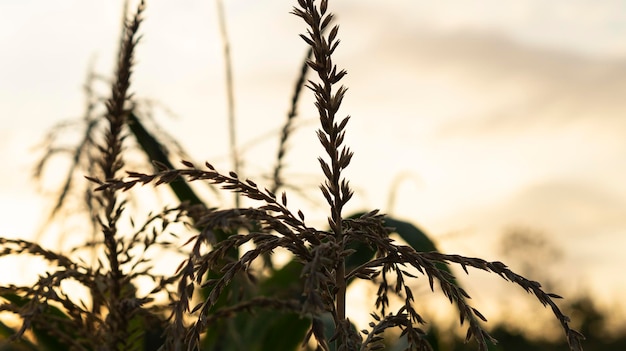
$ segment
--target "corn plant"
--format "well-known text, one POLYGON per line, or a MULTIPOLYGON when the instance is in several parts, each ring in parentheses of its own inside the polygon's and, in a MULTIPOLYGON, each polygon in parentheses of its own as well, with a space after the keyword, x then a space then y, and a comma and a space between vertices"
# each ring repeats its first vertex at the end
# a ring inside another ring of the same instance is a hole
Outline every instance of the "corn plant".
POLYGON ((377 210, 347 215, 343 209, 355 194, 344 174, 354 154, 344 141, 350 118, 339 113, 347 88, 340 83, 346 72, 332 61, 339 44, 339 27, 335 25, 326 0, 299 0, 291 12, 306 24, 306 34, 300 35, 310 52, 298 79, 290 113, 282 133, 273 180, 267 187, 234 171, 218 171, 209 161, 200 165, 185 159, 179 169, 163 149, 163 143, 145 128, 129 86, 144 2, 125 24, 114 78, 103 116, 91 118, 85 140, 75 155, 76 165, 86 159, 87 179, 91 184, 86 201, 96 229, 94 238, 86 243, 98 259, 92 264, 24 240, 0 239, 3 255, 36 255, 50 262, 50 269, 32 286, 2 286, 0 294, 4 300, 0 308, 21 318, 21 328, 14 330, 3 324, 0 329, 16 349, 135 350, 264 350, 268 349, 377 350, 395 343, 385 338, 385 330, 398 329, 409 350, 431 350, 425 318, 416 308, 414 284, 425 281, 433 292, 440 292, 455 305, 461 324, 467 324, 467 340, 473 339, 481 351, 496 342, 482 324, 487 320, 470 302, 470 297, 448 268, 457 265, 469 274, 469 268, 491 272, 533 294, 541 304, 550 308, 563 328, 571 351, 581 350, 582 335, 569 327, 569 321, 554 301, 560 296, 544 291, 539 283, 512 272, 504 263, 438 252, 426 235, 412 225, 383 215, 377 210), (278 192, 290 180, 282 175, 285 147, 303 85, 313 93, 319 120, 318 138, 322 155, 317 160, 324 178, 318 189, 327 205, 328 227, 309 226, 303 211, 289 208, 287 191, 278 192), (174 192, 182 204, 148 216, 130 212, 127 199, 137 185, 165 186, 174 192), (172 250, 169 226, 181 222, 192 228, 183 250, 185 257, 170 277, 152 274, 153 259, 147 254, 158 247, 172 250), (348 286, 358 280, 368 281, 378 287, 368 329, 358 330, 346 314, 348 286), (191 189, 189 182, 200 182, 244 198, 250 206, 212 207, 191 189), (125 166, 125 148, 130 137, 159 168, 152 172, 133 170, 125 166), (76 301, 62 288, 63 281, 76 281, 89 292, 89 301, 76 301), (292 260, 281 268, 273 267, 272 256, 277 250, 288 251, 292 260), (148 293, 139 293, 138 280, 147 278, 152 285, 148 293), (394 231, 400 234, 407 246, 389 238, 394 231), (397 306, 391 303, 392 295, 401 301, 397 306), (167 302, 160 302, 157 296, 164 296, 167 302))

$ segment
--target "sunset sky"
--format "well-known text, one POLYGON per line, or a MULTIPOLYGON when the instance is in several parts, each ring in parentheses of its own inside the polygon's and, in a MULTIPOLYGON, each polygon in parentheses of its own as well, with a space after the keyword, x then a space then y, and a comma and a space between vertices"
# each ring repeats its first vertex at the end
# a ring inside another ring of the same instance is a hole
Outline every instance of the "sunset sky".
MULTIPOLYGON (((347 212, 375 208, 415 223, 432 236, 442 251, 507 262, 497 247, 503 234, 517 228, 543 233, 563 255, 551 272, 557 274, 563 296, 581 291, 594 293, 602 305, 624 307, 619 299, 626 293, 626 254, 626 92, 626 1, 540 0, 499 1, 336 0, 329 3, 339 22, 341 43, 334 62, 349 72, 343 82, 349 89, 340 113, 351 116, 346 140, 356 155, 346 173, 357 193, 347 212), (394 203, 389 202, 391 192, 396 194, 394 203)), ((0 236, 32 238, 50 198, 41 197, 30 177, 36 156, 33 151, 50 127, 64 120, 80 118, 85 105, 82 87, 91 64, 103 76, 111 75, 118 39, 122 1, 21 1, 0 1, 0 164, 0 236)), ((225 171, 229 168, 223 57, 214 1, 153 1, 148 1, 132 87, 137 97, 158 101, 178 117, 172 117, 158 108, 154 117, 197 161, 210 161, 225 171)), ((303 22, 289 13, 295 1, 254 0, 224 0, 233 61, 238 138, 246 162, 243 174, 250 177, 267 174, 273 165, 280 127, 286 117, 292 91, 306 48, 297 34, 306 31, 303 22)), ((320 178, 316 159, 322 150, 314 133, 316 118, 310 92, 301 104, 297 130, 290 142, 286 175, 303 186, 314 185, 320 178)), ((310 207, 308 217, 322 220, 326 215, 320 193, 309 191, 319 206, 295 202, 310 207)))

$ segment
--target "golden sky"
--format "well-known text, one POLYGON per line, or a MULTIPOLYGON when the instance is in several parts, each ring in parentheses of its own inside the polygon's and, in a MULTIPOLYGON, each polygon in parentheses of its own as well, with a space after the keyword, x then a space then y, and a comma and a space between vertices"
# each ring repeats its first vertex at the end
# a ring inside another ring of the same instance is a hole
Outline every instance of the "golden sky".
MULTIPOLYGON (((497 249, 498 240, 509 228, 526 228, 543 233, 565 254, 558 264, 564 289, 592 291, 607 304, 615 304, 626 288, 624 276, 626 221, 626 50, 626 5, 621 1, 565 0, 553 1, 527 0, 511 2, 493 1, 343 0, 330 2, 340 25, 340 43, 335 62, 349 72, 344 81, 349 88, 341 113, 352 115, 347 141, 356 153, 347 174, 357 192, 350 210, 378 208, 419 224, 446 251, 504 261, 497 249), (395 203, 388 204, 391 189, 396 189, 395 203)), ((31 151, 51 126, 64 120, 80 117, 84 106, 82 87, 91 61, 100 74, 110 75, 119 32, 121 1, 97 2, 73 1, 17 1, 0 3, 0 122, 0 161, 4 166, 0 176, 0 235, 30 237, 45 204, 28 178, 34 157, 31 151)), ((213 1, 148 1, 133 81, 137 97, 160 101, 178 116, 175 120, 158 111, 155 118, 199 161, 208 160, 228 169, 223 61, 213 1)), ((284 120, 305 47, 298 35, 306 27, 293 15, 287 0, 225 1, 233 58, 239 139, 244 151, 246 177, 265 173, 272 167, 278 135, 250 144, 258 136, 275 133, 284 120)), ((300 127, 291 140, 287 174, 305 186, 319 180, 316 159, 321 150, 315 138, 315 112, 309 96, 301 106, 300 127)), ((325 216, 323 208, 313 207, 321 219, 325 216)))

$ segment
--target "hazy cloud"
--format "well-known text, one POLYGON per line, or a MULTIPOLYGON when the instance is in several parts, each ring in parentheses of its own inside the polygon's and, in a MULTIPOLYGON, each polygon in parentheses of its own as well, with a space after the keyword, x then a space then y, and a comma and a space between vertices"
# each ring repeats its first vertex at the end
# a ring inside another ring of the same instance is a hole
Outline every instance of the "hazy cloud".
MULTIPOLYGON (((366 77, 372 81, 379 79, 386 88, 395 87, 399 90, 408 90, 436 80, 451 93, 464 95, 473 102, 460 102, 467 105, 466 112, 460 111, 450 118, 437 117, 443 121, 440 132, 444 134, 505 133, 517 133, 534 129, 552 129, 581 123, 595 131, 617 136, 616 130, 626 127, 626 105, 622 102, 626 93, 626 60, 596 58, 560 50, 543 48, 520 43, 498 33, 469 31, 441 32, 421 31, 398 33, 373 41, 372 45, 353 55, 350 61, 355 63, 353 70, 358 72, 379 70, 366 77)), ((414 99, 419 100, 423 96, 419 89, 414 89, 414 99)), ((428 118, 431 113, 420 109, 420 104, 414 106, 428 118)))

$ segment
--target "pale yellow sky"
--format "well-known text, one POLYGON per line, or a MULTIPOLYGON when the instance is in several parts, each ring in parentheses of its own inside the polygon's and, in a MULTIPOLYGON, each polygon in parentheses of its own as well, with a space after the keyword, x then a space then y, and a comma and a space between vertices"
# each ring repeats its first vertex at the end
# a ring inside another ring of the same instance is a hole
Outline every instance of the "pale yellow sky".
MULTIPOLYGON (((349 71, 344 83, 350 88, 341 112, 352 116, 347 140, 356 155, 347 173, 357 193, 350 209, 379 208, 416 223, 433 236, 444 251, 505 261, 496 250, 498 238, 510 227, 526 227, 545 233, 565 253, 559 269, 570 279, 560 278, 566 289, 595 292, 605 304, 615 304, 626 288, 623 272, 626 228, 626 99, 626 5, 621 1, 517 1, 513 4, 494 1, 341 0, 330 1, 341 27, 336 63, 349 71), (392 210, 387 203, 395 178, 408 173, 410 181, 401 183, 392 210)), ((49 127, 63 120, 80 117, 84 104, 81 88, 91 59, 99 73, 110 74, 119 31, 121 0, 96 3, 77 1, 30 1, 0 2, 0 122, 0 161, 4 166, 0 183, 1 235, 30 237, 44 206, 28 177, 34 159, 31 151, 49 127)), ((208 160, 227 170, 225 102, 221 48, 213 1, 148 1, 133 83, 136 96, 161 101, 179 116, 176 120, 157 112, 157 119, 198 160, 208 160)), ((278 128, 284 120, 295 78, 306 48, 297 34, 305 30, 285 0, 225 1, 233 55, 240 145, 278 128)), ((287 173, 306 186, 319 179, 316 158, 320 151, 314 132, 315 112, 309 96, 301 106, 301 126, 291 140, 287 173)), ((246 150, 246 177, 262 174, 272 168, 277 138, 267 138, 246 150)), ((323 208, 315 207, 307 218, 324 218, 323 208)))

